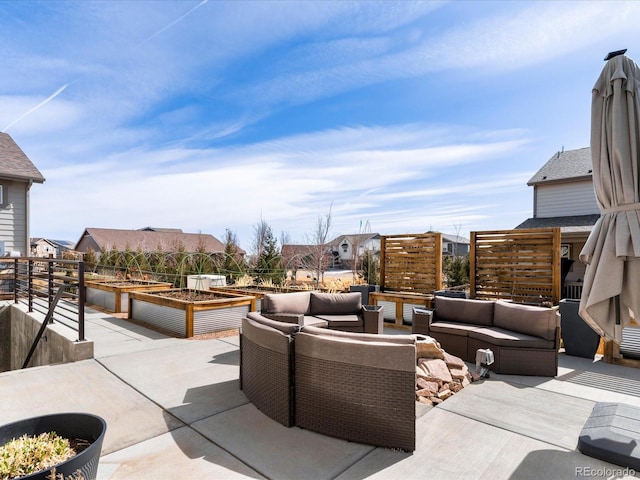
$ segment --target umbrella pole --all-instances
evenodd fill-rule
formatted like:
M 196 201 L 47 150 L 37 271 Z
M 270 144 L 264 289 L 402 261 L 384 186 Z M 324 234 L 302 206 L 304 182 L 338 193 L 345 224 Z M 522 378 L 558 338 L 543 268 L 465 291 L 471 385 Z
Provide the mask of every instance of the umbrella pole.
M 616 327 L 617 329 L 620 324 L 621 326 L 620 311 L 620 296 L 616 295 L 614 298 L 615 323 Z M 610 341 L 611 349 L 610 351 L 613 362 L 614 361 L 621 358 L 620 351 L 620 345 L 615 341 Z

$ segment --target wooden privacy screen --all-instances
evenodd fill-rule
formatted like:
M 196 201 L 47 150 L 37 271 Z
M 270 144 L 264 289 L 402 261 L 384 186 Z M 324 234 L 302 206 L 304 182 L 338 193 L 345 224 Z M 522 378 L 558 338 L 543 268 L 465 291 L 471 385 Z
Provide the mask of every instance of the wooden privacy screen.
M 414 234 L 381 236 L 380 259 L 380 287 L 383 292 L 396 292 L 430 294 L 442 288 L 442 237 L 440 233 L 429 233 L 427 234 Z
M 543 301 L 549 301 L 556 305 L 560 299 L 560 266 L 561 234 L 559 228 L 530 229 L 497 231 L 471 232 L 470 257 L 470 291 L 472 298 L 485 299 L 509 299 L 515 302 L 540 305 Z

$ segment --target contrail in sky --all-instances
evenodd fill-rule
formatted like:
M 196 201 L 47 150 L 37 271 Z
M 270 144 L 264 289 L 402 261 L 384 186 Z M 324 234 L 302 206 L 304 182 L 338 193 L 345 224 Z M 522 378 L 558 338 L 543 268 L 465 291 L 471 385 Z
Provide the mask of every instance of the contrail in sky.
M 145 43 L 149 41 L 173 26 L 179 22 L 199 8 L 208 2 L 208 0 L 202 0 L 199 4 L 195 6 L 184 14 L 163 28 L 153 34 L 141 43 Z
M 2 131 L 5 132 L 11 127 L 30 114 L 34 112 L 40 108 L 48 103 L 55 98 L 66 89 L 69 84 L 66 84 L 60 88 L 54 93 L 46 99 L 34 107 L 30 109 L 8 124 Z

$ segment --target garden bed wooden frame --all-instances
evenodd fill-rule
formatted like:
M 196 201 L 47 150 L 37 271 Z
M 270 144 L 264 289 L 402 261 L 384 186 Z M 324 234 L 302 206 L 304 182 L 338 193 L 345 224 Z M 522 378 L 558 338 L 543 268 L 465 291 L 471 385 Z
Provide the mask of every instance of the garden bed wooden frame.
M 255 297 L 227 292 L 216 292 L 196 291 L 199 293 L 211 293 L 221 297 L 208 300 L 192 301 L 162 296 L 162 291 L 154 292 L 132 292 L 129 296 L 128 318 L 132 319 L 165 332 L 188 338 L 198 335 L 239 328 L 243 317 L 250 311 L 252 304 L 255 305 Z M 185 291 L 197 292 L 194 290 L 182 289 L 171 289 L 166 292 Z
M 129 293 L 137 291 L 148 291 L 167 290 L 173 287 L 172 283 L 143 280 L 87 280 L 85 283 L 85 300 L 87 304 L 92 304 L 103 308 L 114 313 L 125 313 L 128 311 L 129 299 Z

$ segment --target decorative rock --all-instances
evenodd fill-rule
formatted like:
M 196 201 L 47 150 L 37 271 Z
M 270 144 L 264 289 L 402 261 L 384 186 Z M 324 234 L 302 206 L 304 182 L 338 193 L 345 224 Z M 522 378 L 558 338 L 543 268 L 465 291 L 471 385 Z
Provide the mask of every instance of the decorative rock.
M 424 381 L 425 385 L 425 386 L 416 392 L 417 395 L 422 396 L 431 396 L 437 394 L 439 390 L 439 385 L 437 382 L 431 381 Z
M 446 364 L 451 368 L 455 368 L 459 369 L 468 368 L 465 362 L 460 358 L 452 355 L 446 352 L 444 352 L 444 358 L 443 358 Z
M 442 349 L 441 349 L 439 344 L 434 338 L 427 336 L 418 336 L 416 343 L 416 358 L 430 358 L 445 359 L 446 352 Z
M 453 395 L 453 393 L 450 389 L 446 388 L 438 393 L 437 397 L 440 399 L 444 400 L 448 398 Z
M 446 364 L 443 360 L 437 359 L 422 359 L 422 358 L 418 360 L 418 365 L 428 373 L 432 375 L 433 377 L 446 383 L 452 381 L 452 377 L 450 372 Z
M 453 379 L 457 379 L 461 380 L 465 378 L 469 375 L 468 368 L 467 369 L 465 365 L 465 369 L 460 369 L 450 368 L 450 373 Z
M 477 380 L 470 371 L 466 363 L 458 357 L 449 354 L 441 349 L 437 341 L 431 337 L 419 336 L 417 350 L 416 373 L 417 377 L 416 384 L 416 401 L 428 405 L 435 406 L 461 390 L 473 381 Z

